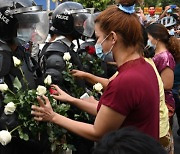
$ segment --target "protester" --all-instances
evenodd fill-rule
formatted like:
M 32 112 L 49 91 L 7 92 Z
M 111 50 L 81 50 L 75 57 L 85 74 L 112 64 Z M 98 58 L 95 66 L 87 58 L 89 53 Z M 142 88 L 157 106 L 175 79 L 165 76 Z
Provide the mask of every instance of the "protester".
M 155 6 L 149 6 L 148 13 L 146 16 L 146 23 L 147 25 L 157 22 L 159 19 L 159 14 L 158 16 L 155 12 Z
M 65 101 L 82 109 L 96 116 L 94 125 L 81 122 L 78 122 L 62 116 L 54 112 L 47 97 L 43 96 L 43 98 L 37 97 L 41 107 L 36 106 L 32 106 L 32 114 L 35 115 L 35 120 L 40 121 L 47 121 L 55 123 L 62 127 L 63 127 L 72 132 L 79 135 L 92 140 L 99 140 L 108 132 L 127 126 L 134 126 L 141 131 L 151 136 L 157 140 L 159 139 L 159 91 L 157 78 L 152 66 L 145 61 L 142 57 L 143 53 L 143 38 L 141 34 L 141 25 L 134 11 L 134 2 L 125 0 L 127 1 L 121 1 L 120 6 L 113 6 L 100 13 L 95 21 L 95 32 L 97 39 L 96 50 L 101 50 L 105 53 L 112 51 L 114 59 L 117 63 L 119 74 L 107 87 L 99 101 L 98 106 L 70 96 L 55 85 L 52 86 L 58 91 L 58 95 L 53 95 L 54 98 L 61 101 Z
M 171 130 L 169 125 L 168 114 L 168 110 L 165 101 L 165 97 L 163 83 L 158 71 L 152 59 L 155 53 L 154 54 L 154 49 L 151 47 L 147 46 L 148 38 L 147 31 L 146 33 L 145 28 L 142 27 L 143 33 L 144 42 L 144 46 L 146 46 L 144 50 L 144 56 L 146 57 L 145 60 L 150 64 L 151 64 L 156 74 L 158 81 L 159 86 L 160 108 L 159 113 L 160 111 L 160 117 L 159 126 L 160 132 L 159 134 L 160 142 L 167 152 L 173 152 L 174 147 L 172 133 L 171 135 Z M 89 73 L 77 70 L 72 70 L 72 75 L 79 78 L 82 78 L 93 84 L 97 83 L 98 82 L 102 84 L 105 90 L 110 81 L 112 81 L 118 74 L 118 72 L 114 74 L 111 78 L 108 79 L 99 77 Z M 82 98 L 85 100 L 90 102 L 97 103 L 91 95 L 89 98 Z
M 174 76 L 175 60 L 177 63 L 180 59 L 180 45 L 178 39 L 170 35 L 169 34 L 166 28 L 161 24 L 151 24 L 151 25 L 147 27 L 147 29 L 149 40 L 149 45 L 155 48 L 155 56 L 153 57 L 153 61 L 154 61 L 160 75 L 162 79 L 164 86 L 165 92 L 166 104 L 169 110 L 169 118 L 171 126 L 172 128 L 172 122 L 175 108 L 175 104 L 174 99 L 172 93 L 172 88 L 174 80 Z
M 133 128 L 122 128 L 122 129 L 114 131 L 111 132 L 106 135 L 96 144 L 92 154 L 154 154 L 166 154 L 166 152 L 159 143 L 151 137 L 141 132 L 137 131 L 137 129 Z

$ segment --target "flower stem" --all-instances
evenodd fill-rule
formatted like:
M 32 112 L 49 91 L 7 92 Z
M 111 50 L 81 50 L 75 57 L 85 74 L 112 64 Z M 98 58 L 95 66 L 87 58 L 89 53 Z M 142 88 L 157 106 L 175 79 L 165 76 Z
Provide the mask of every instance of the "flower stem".
M 22 126 L 24 125 L 19 125 L 12 130 L 9 132 L 12 133 L 13 132 Z M 28 124 L 31 120 L 28 120 L 30 121 L 27 121 Z
M 16 127 L 12 130 L 9 132 L 11 133 L 18 129 L 18 128 L 22 126 L 23 125 L 20 125 Z
M 25 76 L 23 72 L 21 67 L 19 67 L 21 73 L 23 77 L 23 80 L 26 86 L 27 89 L 28 87 L 28 83 L 26 79 L 25 80 Z
M 11 94 L 15 95 L 15 93 L 9 89 L 8 90 Z

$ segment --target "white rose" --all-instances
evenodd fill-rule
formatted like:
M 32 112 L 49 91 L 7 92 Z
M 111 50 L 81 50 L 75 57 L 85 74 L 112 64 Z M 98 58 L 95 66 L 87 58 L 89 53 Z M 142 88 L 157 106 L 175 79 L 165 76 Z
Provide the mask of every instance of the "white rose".
M 50 85 L 51 85 L 52 81 L 51 75 L 49 75 L 45 78 L 44 82 L 45 84 Z
M 69 69 L 72 68 L 72 62 L 71 64 L 69 61 L 68 66 Z
M 69 52 L 65 52 L 63 58 L 65 61 L 69 61 L 71 58 L 71 57 Z
M 21 64 L 21 62 L 17 57 L 13 56 L 14 66 L 17 67 Z
M 41 96 L 46 94 L 46 87 L 39 85 L 36 90 L 37 90 L 36 94 Z
M 104 88 L 103 87 L 101 83 L 97 83 L 93 86 L 93 90 L 94 89 L 98 92 L 102 92 L 100 91 Z
M 16 109 L 16 107 L 14 103 L 13 102 L 9 102 L 5 107 L 4 109 L 4 113 L 7 115 L 9 115 L 13 114 Z
M 0 91 L 3 92 L 4 92 L 8 90 L 8 88 L 7 84 L 0 84 Z
M 3 130 L 1 131 L 0 132 L 0 142 L 3 146 L 8 144 L 11 140 L 12 136 L 11 136 L 10 132 L 6 131 L 7 130 Z

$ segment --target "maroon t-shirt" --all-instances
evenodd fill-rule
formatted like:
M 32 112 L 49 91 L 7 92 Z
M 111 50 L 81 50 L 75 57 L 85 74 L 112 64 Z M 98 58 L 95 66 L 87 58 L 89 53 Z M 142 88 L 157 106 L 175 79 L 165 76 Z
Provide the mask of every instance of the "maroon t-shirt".
M 127 116 L 121 127 L 133 126 L 145 133 L 148 134 L 158 140 L 159 138 L 159 92 L 158 81 L 155 73 L 151 65 L 142 58 L 130 61 L 124 64 L 118 68 L 119 73 L 117 77 L 109 83 L 100 100 L 97 108 L 98 112 L 102 104 L 105 105 L 125 116 Z M 113 116 L 112 119 L 113 121 Z

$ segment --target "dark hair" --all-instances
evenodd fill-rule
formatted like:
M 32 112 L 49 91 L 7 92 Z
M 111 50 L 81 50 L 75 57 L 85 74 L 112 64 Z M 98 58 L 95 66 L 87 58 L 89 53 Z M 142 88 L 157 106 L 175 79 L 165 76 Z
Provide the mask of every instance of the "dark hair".
M 157 141 L 153 138 L 135 129 L 135 128 L 130 127 L 128 128 L 123 128 L 119 130 L 111 132 L 104 136 L 97 144 L 94 148 L 92 154 L 167 154 L 167 153 L 158 141 Z
M 143 55 L 143 39 L 141 25 L 137 16 L 135 13 L 131 14 L 126 13 L 120 10 L 117 6 L 114 5 L 109 7 L 108 8 L 99 14 L 95 20 L 96 21 L 94 22 L 99 24 L 102 31 L 107 35 L 112 31 L 113 31 L 119 34 L 122 36 L 123 42 L 127 47 L 132 46 L 137 46 L 137 51 L 139 51 L 141 55 L 142 53 Z M 130 4 L 131 6 L 132 4 L 132 0 Z M 128 5 L 128 3 L 125 4 Z
M 142 31 L 144 43 L 144 57 L 147 58 L 153 58 L 155 54 L 155 51 L 153 47 L 147 46 L 148 39 L 148 35 L 144 26 L 142 24 Z
M 176 37 L 172 36 L 170 36 L 167 29 L 164 25 L 158 23 L 154 23 L 150 25 L 146 28 L 147 32 L 148 33 L 154 38 L 161 41 L 162 42 L 166 45 L 166 47 L 173 56 L 176 62 L 179 61 L 180 61 L 180 42 Z

